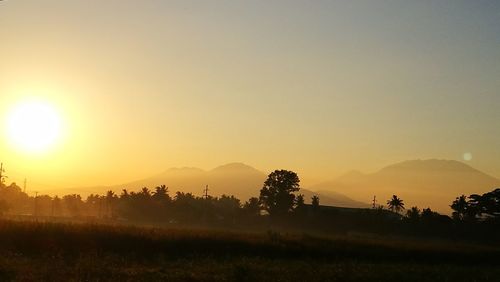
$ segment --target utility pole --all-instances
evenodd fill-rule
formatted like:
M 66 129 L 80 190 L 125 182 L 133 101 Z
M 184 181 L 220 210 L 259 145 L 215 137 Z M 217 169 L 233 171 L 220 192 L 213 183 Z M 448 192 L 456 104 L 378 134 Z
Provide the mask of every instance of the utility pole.
M 102 200 L 100 196 L 97 197 L 99 207 L 98 210 L 98 218 L 100 219 L 102 218 L 101 214 L 102 206 Z
M 38 191 L 35 191 L 34 207 L 34 215 L 36 219 L 37 216 L 37 197 Z
M 26 193 L 27 179 L 26 178 L 24 179 L 23 192 Z
M 51 217 L 54 217 L 54 207 L 55 203 L 53 202 L 56 200 L 52 199 L 51 202 Z
M 8 177 L 3 174 L 5 171 L 3 167 L 3 163 L 0 163 L 0 186 L 2 183 L 3 185 L 5 181 L 5 177 L 6 178 Z
M 207 184 L 204 190 L 204 195 L 205 199 L 208 199 L 208 194 L 209 188 L 207 187 L 209 187 Z
M 372 203 L 373 203 L 372 206 L 373 209 L 376 209 L 376 196 L 374 195 Z

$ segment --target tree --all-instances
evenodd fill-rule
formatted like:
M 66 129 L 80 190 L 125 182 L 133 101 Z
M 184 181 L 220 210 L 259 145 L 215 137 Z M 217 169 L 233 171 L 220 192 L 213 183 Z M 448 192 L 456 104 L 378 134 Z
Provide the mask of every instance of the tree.
M 106 204 L 107 210 L 106 212 L 107 216 L 112 217 L 114 217 L 115 212 L 114 210 L 115 202 L 117 201 L 117 197 L 113 191 L 109 190 L 106 194 Z
M 320 201 L 318 196 L 316 195 L 315 195 L 311 198 L 312 202 L 312 207 L 314 211 L 317 211 L 319 209 L 319 205 Z
M 156 186 L 154 193 L 153 191 L 153 198 L 161 202 L 168 201 L 166 202 L 170 202 L 171 199 L 168 193 L 168 187 L 165 186 L 167 185 Z
M 70 215 L 76 217 L 81 215 L 81 211 L 83 204 L 82 200 L 80 195 L 76 194 L 73 194 L 69 195 L 65 195 L 62 199 L 63 202 L 66 207 L 66 208 Z
M 478 215 L 480 216 L 485 215 L 488 217 L 500 217 L 500 188 L 498 188 L 482 195 L 472 194 L 467 198 L 464 194 L 456 198 L 452 203 L 450 207 L 454 210 L 453 214 L 453 218 L 457 220 L 475 220 Z
M 301 194 L 300 194 L 296 196 L 295 203 L 295 209 L 294 211 L 299 214 L 304 213 L 306 205 L 305 204 L 304 196 Z
M 406 216 L 410 222 L 411 221 L 415 222 L 418 221 L 420 218 L 420 209 L 417 209 L 419 208 L 415 206 L 408 210 L 407 211 Z
M 251 197 L 248 201 L 244 203 L 243 208 L 244 212 L 249 215 L 252 216 L 259 216 L 260 214 L 260 210 L 259 199 L 255 197 Z
M 150 188 L 144 187 L 141 190 L 140 195 L 147 199 L 149 199 L 151 197 L 151 193 L 149 189 Z
M 61 216 L 62 211 L 61 204 L 61 200 L 57 195 L 53 198 L 52 203 L 51 212 L 51 216 Z
M 299 183 L 300 181 L 298 176 L 295 172 L 286 170 L 275 170 L 274 172 L 270 173 L 261 190 L 259 200 L 264 209 L 271 215 L 282 215 L 290 212 L 293 208 L 295 200 L 295 195 L 292 193 L 299 191 L 300 188 Z
M 404 211 L 404 205 L 403 200 L 399 198 L 395 195 L 393 195 L 391 199 L 387 201 L 388 208 L 392 211 L 394 212 L 394 211 L 399 214 L 403 209 Z
M 215 206 L 218 213 L 221 216 L 225 219 L 230 219 L 234 222 L 235 221 L 235 217 L 237 214 L 241 206 L 240 200 L 233 196 L 228 196 L 223 194 L 220 198 L 216 199 Z
M 467 198 L 465 195 L 461 195 L 454 200 L 450 206 L 453 210 L 452 216 L 455 220 L 459 220 L 462 221 L 466 219 L 474 219 L 477 213 L 476 211 L 476 207 L 472 207 L 467 200 Z

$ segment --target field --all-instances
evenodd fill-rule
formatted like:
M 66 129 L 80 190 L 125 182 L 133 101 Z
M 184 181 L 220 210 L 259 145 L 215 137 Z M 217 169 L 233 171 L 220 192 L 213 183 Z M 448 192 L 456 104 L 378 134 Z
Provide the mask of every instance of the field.
M 108 225 L 4 221 L 0 223 L 0 281 L 155 281 L 324 281 L 496 281 L 500 275 L 500 247 L 469 242 L 427 240 L 358 234 L 329 236 L 315 236 L 304 234 L 272 231 L 250 232 L 192 229 L 173 229 Z

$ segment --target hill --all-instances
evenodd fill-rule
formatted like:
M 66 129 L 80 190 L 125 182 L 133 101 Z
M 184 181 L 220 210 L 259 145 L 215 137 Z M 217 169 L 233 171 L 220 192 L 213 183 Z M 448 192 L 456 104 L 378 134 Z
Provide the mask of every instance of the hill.
M 379 203 L 384 205 L 391 195 L 396 194 L 404 200 L 407 208 L 417 205 L 421 208 L 430 207 L 435 210 L 446 213 L 452 210 L 448 207 L 456 197 L 463 194 L 485 193 L 500 185 L 500 180 L 488 175 L 461 162 L 450 160 L 441 160 L 433 159 L 429 160 L 410 160 L 388 166 L 372 174 L 365 174 L 357 172 L 351 172 L 332 181 L 321 183 L 310 188 L 317 191 L 334 191 L 346 195 L 355 200 L 368 202 L 376 195 Z
M 104 193 L 109 190 L 119 193 L 124 189 L 131 191 L 135 191 L 145 187 L 152 189 L 157 186 L 164 184 L 168 186 L 169 190 L 172 195 L 177 191 L 194 193 L 194 195 L 201 196 L 206 186 L 209 185 L 209 194 L 213 196 L 219 196 L 223 194 L 229 195 L 233 195 L 238 198 L 243 202 L 247 200 L 251 197 L 258 197 L 264 181 L 267 177 L 267 174 L 248 165 L 241 163 L 231 163 L 222 165 L 208 171 L 193 167 L 171 168 L 159 174 L 139 180 L 127 183 L 105 187 L 106 186 L 67 189 L 70 191 L 83 191 L 82 195 L 87 195 L 91 193 Z M 322 205 L 330 205 L 344 207 L 365 207 L 370 206 L 366 203 L 352 200 L 348 197 L 337 192 L 329 191 L 314 192 L 306 188 L 301 188 L 300 193 L 304 195 L 306 202 L 310 202 L 311 197 L 315 195 L 319 196 Z

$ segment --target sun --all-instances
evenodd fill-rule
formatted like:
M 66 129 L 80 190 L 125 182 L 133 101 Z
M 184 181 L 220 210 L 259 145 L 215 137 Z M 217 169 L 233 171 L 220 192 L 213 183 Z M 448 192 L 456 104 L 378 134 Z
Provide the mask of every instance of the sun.
M 60 116 L 53 105 L 48 102 L 40 100 L 32 100 L 22 102 L 12 107 L 7 114 L 6 121 L 6 136 L 9 142 L 15 147 L 25 152 L 34 153 L 39 153 L 44 152 L 50 149 L 60 140 L 62 124 Z

